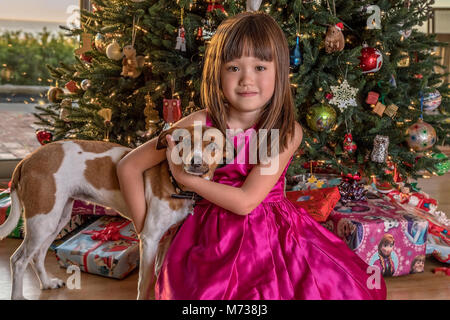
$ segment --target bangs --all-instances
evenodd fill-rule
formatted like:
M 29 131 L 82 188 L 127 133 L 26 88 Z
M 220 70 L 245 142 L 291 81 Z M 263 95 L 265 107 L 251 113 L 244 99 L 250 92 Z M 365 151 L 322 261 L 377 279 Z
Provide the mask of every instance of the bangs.
M 275 58 L 273 57 L 274 45 L 270 38 L 271 31 L 261 19 L 244 19 L 239 22 L 237 27 L 232 29 L 230 34 L 226 38 L 223 49 L 221 59 L 224 64 L 232 60 L 241 58 L 243 56 L 252 56 L 264 61 L 271 61 Z

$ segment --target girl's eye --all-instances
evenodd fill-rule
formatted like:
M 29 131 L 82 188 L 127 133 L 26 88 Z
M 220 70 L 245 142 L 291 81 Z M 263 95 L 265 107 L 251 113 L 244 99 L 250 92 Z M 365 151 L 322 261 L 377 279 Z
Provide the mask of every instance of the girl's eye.
M 263 71 L 267 69 L 263 66 L 258 66 L 255 68 L 259 71 Z
M 226 69 L 229 71 L 235 72 L 239 71 L 239 68 L 235 66 L 231 66 Z

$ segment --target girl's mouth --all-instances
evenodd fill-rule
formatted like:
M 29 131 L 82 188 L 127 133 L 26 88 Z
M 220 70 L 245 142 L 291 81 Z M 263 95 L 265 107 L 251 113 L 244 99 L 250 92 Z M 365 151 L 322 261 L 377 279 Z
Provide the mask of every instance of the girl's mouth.
M 257 93 L 255 92 L 242 92 L 238 93 L 239 96 L 246 97 L 251 97 L 257 95 Z

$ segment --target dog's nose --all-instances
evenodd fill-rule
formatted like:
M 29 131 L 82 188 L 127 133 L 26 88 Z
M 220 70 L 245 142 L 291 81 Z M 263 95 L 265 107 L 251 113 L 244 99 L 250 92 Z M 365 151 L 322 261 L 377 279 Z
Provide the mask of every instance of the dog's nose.
M 191 166 L 196 167 L 200 167 L 202 163 L 202 159 L 200 157 L 196 157 L 194 156 L 191 160 Z

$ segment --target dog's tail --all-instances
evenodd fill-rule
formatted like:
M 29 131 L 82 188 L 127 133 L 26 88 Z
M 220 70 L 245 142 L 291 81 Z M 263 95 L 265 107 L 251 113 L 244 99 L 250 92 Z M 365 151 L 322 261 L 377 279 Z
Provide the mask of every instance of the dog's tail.
M 0 226 L 0 240 L 1 240 L 10 234 L 14 229 L 17 225 L 21 216 L 22 210 L 22 209 L 19 198 L 17 194 L 17 190 L 13 190 L 11 193 L 11 210 L 9 215 L 6 221 L 1 225 Z
M 10 234 L 14 229 L 17 225 L 21 216 L 22 212 L 22 207 L 21 202 L 18 196 L 18 184 L 20 179 L 21 171 L 23 163 L 23 159 L 17 166 L 14 171 L 12 180 L 11 181 L 11 204 L 10 213 L 7 219 L 0 227 L 0 240 L 1 240 Z

